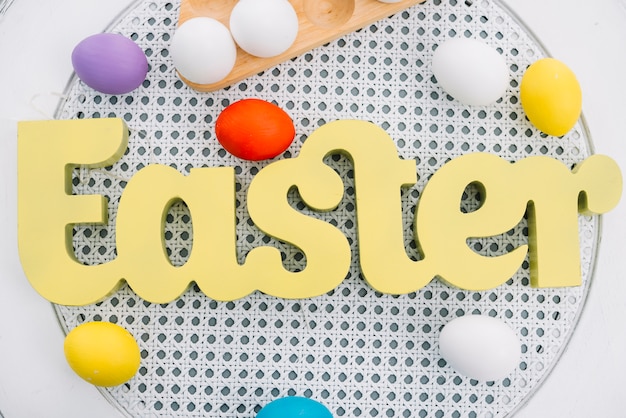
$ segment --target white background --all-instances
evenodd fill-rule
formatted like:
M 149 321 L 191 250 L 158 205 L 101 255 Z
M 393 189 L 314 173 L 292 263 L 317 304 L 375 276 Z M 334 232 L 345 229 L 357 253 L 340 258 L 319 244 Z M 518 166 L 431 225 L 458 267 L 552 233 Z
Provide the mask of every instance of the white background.
M 64 336 L 49 303 L 32 290 L 22 272 L 18 259 L 16 241 L 16 121 L 51 118 L 72 71 L 69 57 L 74 46 L 86 36 L 102 31 L 128 4 L 130 0 L 15 0 L 4 16 L 0 18 L 0 214 L 0 410 L 6 418 L 38 417 L 53 418 L 114 417 L 119 415 L 96 389 L 75 376 L 65 362 L 62 349 Z M 622 271 L 626 254 L 626 196 L 617 208 L 603 217 L 603 232 L 596 272 L 589 297 L 578 326 L 568 347 L 554 370 L 530 401 L 518 411 L 515 418 L 544 417 L 586 418 L 591 417 L 625 417 L 626 380 L 626 283 Z M 626 0 L 571 0 L 567 2 L 552 0 L 505 0 L 546 46 L 551 55 L 565 62 L 577 74 L 583 90 L 583 109 L 597 153 L 610 155 L 626 174 Z

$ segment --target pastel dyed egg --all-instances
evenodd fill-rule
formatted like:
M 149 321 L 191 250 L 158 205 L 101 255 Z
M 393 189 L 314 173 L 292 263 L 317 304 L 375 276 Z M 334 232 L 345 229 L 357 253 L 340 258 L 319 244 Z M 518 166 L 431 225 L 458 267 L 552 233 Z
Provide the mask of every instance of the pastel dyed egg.
M 93 385 L 106 387 L 120 385 L 133 377 L 139 368 L 140 362 L 140 351 L 137 343 L 131 334 L 119 325 L 107 322 L 90 322 L 79 325 L 67 334 L 64 344 L 64 351 L 66 359 L 69 365 L 76 374 Z
M 289 147 L 295 136 L 295 128 L 291 117 L 277 105 L 260 99 L 251 98 L 238 101 L 226 107 L 217 118 L 215 127 L 216 137 L 224 149 L 235 156 L 245 160 L 257 161 L 276 157 Z
M 446 324 L 440 333 L 439 342 L 440 354 L 452 368 L 461 374 L 470 378 L 482 381 L 493 381 L 502 379 L 511 373 L 519 365 L 520 351 L 520 342 L 514 331 L 502 321 L 496 318 L 480 315 L 467 315 L 455 319 Z
M 261 409 L 255 418 L 333 418 L 332 414 L 325 406 L 318 402 L 309 398 L 292 396 L 278 399 L 273 401 Z
M 285 0 L 240 0 L 232 10 L 229 22 L 231 32 L 237 44 L 245 51 L 254 56 L 266 58 L 279 55 L 287 50 L 292 45 L 296 38 L 299 26 L 297 14 L 289 1 Z
M 437 82 L 445 92 L 460 102 L 467 105 L 489 105 L 503 97 L 509 84 L 509 72 L 504 58 L 498 51 L 481 41 L 464 38 L 453 38 L 438 46 L 433 55 L 432 62 L 432 70 Z
M 131 40 L 119 34 L 103 33 L 88 37 L 75 46 L 71 56 L 72 65 L 77 76 L 88 86 L 99 92 L 107 94 L 125 94 L 139 87 L 145 79 L 149 68 L 146 56 L 142 49 Z
M 555 136 L 562 136 L 573 128 L 580 116 L 582 109 L 582 92 L 578 81 L 574 73 L 562 62 L 553 58 L 543 58 L 530 65 L 523 75 L 520 85 L 520 99 L 523 109 L 531 123 L 544 133 Z
M 200 84 L 210 84 L 218 82 L 225 78 L 232 70 L 235 64 L 237 55 L 236 46 L 227 27 L 217 20 L 209 17 L 198 17 L 187 20 L 176 29 L 169 50 L 174 66 L 180 75 L 190 82 Z

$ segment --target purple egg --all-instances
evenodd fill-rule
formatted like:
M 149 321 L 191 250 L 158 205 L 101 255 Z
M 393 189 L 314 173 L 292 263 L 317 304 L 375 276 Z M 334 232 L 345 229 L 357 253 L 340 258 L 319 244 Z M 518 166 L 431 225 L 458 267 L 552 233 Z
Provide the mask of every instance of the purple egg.
M 140 86 L 145 79 L 148 69 L 148 61 L 142 49 L 131 40 L 119 34 L 103 33 L 87 37 L 74 48 L 71 58 L 73 67 L 78 77 L 87 85 L 97 91 L 107 94 L 125 94 Z

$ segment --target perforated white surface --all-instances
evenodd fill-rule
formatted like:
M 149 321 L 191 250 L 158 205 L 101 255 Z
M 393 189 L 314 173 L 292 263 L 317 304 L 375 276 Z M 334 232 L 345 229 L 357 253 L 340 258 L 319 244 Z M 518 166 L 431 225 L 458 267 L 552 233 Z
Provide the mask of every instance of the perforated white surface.
M 230 303 L 211 301 L 196 289 L 189 289 L 179 300 L 167 305 L 146 304 L 126 288 L 99 304 L 83 307 L 56 307 L 66 330 L 86 321 L 103 320 L 119 323 L 136 336 L 142 350 L 142 365 L 136 377 L 127 384 L 102 392 L 130 416 L 183 416 L 250 417 L 271 400 L 288 395 L 309 396 L 323 403 L 337 416 L 410 417 L 474 417 L 503 416 L 514 410 L 547 374 L 567 342 L 582 307 L 590 279 L 598 231 L 597 218 L 579 218 L 584 286 L 564 289 L 534 289 L 529 286 L 527 262 L 504 286 L 485 292 L 460 291 L 436 280 L 418 292 L 402 296 L 380 295 L 360 279 L 356 256 L 347 279 L 331 294 L 308 300 L 282 300 L 257 293 Z M 407 253 L 417 259 L 411 224 L 416 202 L 428 178 L 449 159 L 470 152 L 492 152 L 512 162 L 531 155 L 549 155 L 573 166 L 591 153 L 586 133 L 580 124 L 563 138 L 544 137 L 525 120 L 518 98 L 518 84 L 526 66 L 545 54 L 537 43 L 499 4 L 489 1 L 428 1 L 219 92 L 195 93 L 176 77 L 167 49 L 176 24 L 178 2 L 140 1 L 109 29 L 132 38 L 145 50 L 152 68 L 144 85 L 127 96 L 105 96 L 73 79 L 57 116 L 62 119 L 116 116 L 124 118 L 132 131 L 127 154 L 111 168 L 76 171 L 74 192 L 109 196 L 109 227 L 82 225 L 75 228 L 76 255 L 85 263 L 99 263 L 115 258 L 114 228 L 117 203 L 127 180 L 139 169 L 151 163 L 169 164 L 187 175 L 191 167 L 230 165 L 237 167 L 237 233 L 241 263 L 250 249 L 260 245 L 275 245 L 283 251 L 287 268 L 303 269 L 304 257 L 295 249 L 259 233 L 246 214 L 245 191 L 254 174 L 267 163 L 245 163 L 227 154 L 214 139 L 214 120 L 224 107 L 241 98 L 258 97 L 274 102 L 290 113 L 296 125 L 297 139 L 283 157 L 297 156 L 301 143 L 317 127 L 331 120 L 353 118 L 373 121 L 395 138 L 400 156 L 416 160 L 420 182 L 402 192 Z M 437 341 L 440 328 L 459 315 L 481 313 L 501 318 L 516 331 L 523 345 L 520 366 L 505 380 L 494 382 L 477 382 L 457 374 L 439 357 Z M 487 107 L 466 107 L 453 100 L 440 89 L 428 66 L 435 46 L 455 35 L 482 39 L 503 53 L 510 67 L 511 85 L 502 101 Z M 345 179 L 346 197 L 337 210 L 324 214 L 312 213 L 292 194 L 295 207 L 336 224 L 349 238 L 356 254 L 354 187 L 350 161 L 338 155 L 327 160 Z M 189 255 L 193 232 L 188 211 L 181 203 L 171 209 L 165 234 L 173 264 L 182 265 Z M 525 221 L 504 235 L 472 242 L 474 250 L 487 255 L 504 253 L 527 241 Z M 481 203 L 475 189 L 469 188 L 462 206 L 470 211 Z

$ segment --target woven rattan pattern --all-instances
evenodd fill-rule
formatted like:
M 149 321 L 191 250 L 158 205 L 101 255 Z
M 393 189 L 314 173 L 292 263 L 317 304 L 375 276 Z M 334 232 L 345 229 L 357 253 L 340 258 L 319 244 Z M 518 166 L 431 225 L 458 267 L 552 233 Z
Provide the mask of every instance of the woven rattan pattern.
M 399 296 L 382 295 L 369 288 L 359 275 L 352 165 L 346 158 L 335 154 L 327 160 L 345 179 L 346 196 L 337 210 L 323 214 L 309 211 L 294 192 L 291 197 L 294 207 L 335 224 L 350 238 L 354 261 L 348 278 L 332 293 L 308 300 L 283 300 L 256 293 L 234 302 L 215 302 L 192 287 L 178 301 L 163 305 L 146 303 L 126 287 L 98 304 L 82 307 L 55 307 L 66 331 L 85 321 L 102 320 L 121 324 L 137 338 L 143 359 L 138 375 L 126 384 L 101 391 L 121 410 L 133 417 L 253 417 L 263 405 L 280 396 L 301 395 L 321 401 L 338 417 L 490 417 L 507 415 L 529 396 L 553 366 L 572 333 L 589 285 L 599 228 L 597 219 L 579 218 L 584 284 L 580 288 L 530 289 L 528 262 L 503 286 L 484 292 L 460 291 L 436 280 L 416 293 Z M 259 233 L 246 214 L 245 192 L 251 179 L 267 162 L 243 162 L 227 154 L 214 139 L 214 122 L 223 107 L 241 98 L 258 97 L 277 103 L 293 117 L 298 135 L 283 157 L 297 156 L 300 145 L 314 129 L 328 121 L 351 118 L 370 120 L 387 130 L 395 140 L 401 157 L 415 159 L 420 182 L 402 192 L 408 256 L 418 259 L 412 232 L 413 213 L 421 191 L 432 173 L 453 157 L 476 151 L 494 153 L 512 162 L 533 155 L 548 155 L 573 166 L 591 153 L 586 133 L 580 124 L 563 138 L 546 137 L 531 126 L 522 113 L 517 88 L 525 67 L 546 53 L 509 12 L 493 1 L 430 0 L 213 94 L 194 92 L 177 78 L 167 49 L 177 22 L 178 2 L 149 0 L 137 2 L 108 29 L 132 38 L 146 51 L 151 68 L 144 85 L 127 96 L 100 95 L 73 78 L 58 111 L 59 119 L 117 117 L 125 119 L 131 131 L 129 149 L 122 159 L 107 169 L 77 169 L 73 178 L 75 194 L 99 193 L 109 197 L 109 226 L 79 225 L 73 230 L 76 255 L 87 265 L 115 258 L 115 222 L 118 199 L 129 177 L 151 162 L 171 165 L 187 175 L 191 167 L 235 165 L 237 177 L 237 232 L 240 262 L 252 247 L 273 244 L 283 250 L 285 267 L 295 270 L 304 268 L 306 258 L 292 247 Z M 517 332 L 523 346 L 520 365 L 507 379 L 495 382 L 478 382 L 456 374 L 438 354 L 438 334 L 443 325 L 458 316 L 477 313 L 501 318 Z M 511 83 L 505 97 L 490 107 L 465 107 L 441 91 L 428 66 L 435 46 L 452 37 L 480 38 L 503 54 L 510 68 Z M 193 237 L 192 221 L 184 203 L 170 209 L 165 234 L 172 264 L 182 265 L 189 256 Z M 471 241 L 470 245 L 481 254 L 500 254 L 527 242 L 527 226 L 525 221 L 501 236 Z M 469 186 L 461 206 L 468 211 L 480 206 L 480 195 Z

